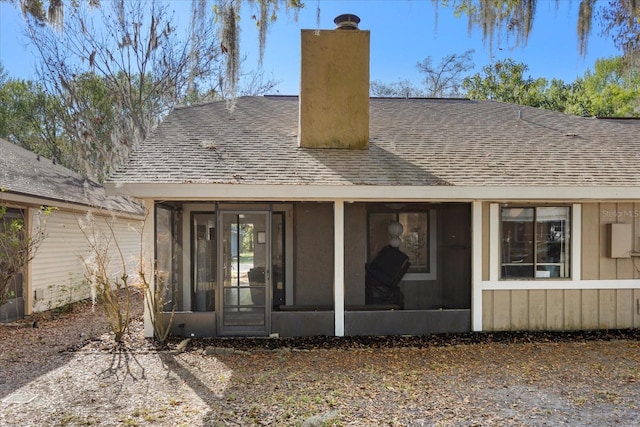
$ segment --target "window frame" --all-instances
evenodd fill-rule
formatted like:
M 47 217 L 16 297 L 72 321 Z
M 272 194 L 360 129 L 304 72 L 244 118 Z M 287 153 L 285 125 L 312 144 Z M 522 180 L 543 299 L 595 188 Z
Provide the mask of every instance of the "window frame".
M 507 282 L 511 281 L 522 282 L 570 281 L 579 279 L 575 275 L 575 268 L 577 264 L 575 260 L 578 253 L 576 243 L 574 240 L 578 230 L 573 229 L 576 222 L 576 214 L 581 211 L 573 204 L 560 203 L 558 204 L 491 204 L 496 207 L 495 218 L 497 226 L 497 232 L 491 234 L 497 238 L 494 257 L 493 255 L 494 263 L 497 267 L 495 271 L 491 276 L 501 282 Z M 502 215 L 503 209 L 520 209 L 533 209 L 533 215 L 532 223 L 533 227 L 533 249 L 536 250 L 538 244 L 537 233 L 539 223 L 538 218 L 538 209 L 543 208 L 568 208 L 568 213 L 567 217 L 568 227 L 567 237 L 569 242 L 564 247 L 564 257 L 567 261 L 563 263 L 570 274 L 563 276 L 541 277 L 536 274 L 539 263 L 536 251 L 532 254 L 533 258 L 531 265 L 533 276 L 524 276 L 520 277 L 514 276 L 504 276 L 503 269 L 505 256 L 503 244 L 504 240 L 503 233 L 504 228 Z

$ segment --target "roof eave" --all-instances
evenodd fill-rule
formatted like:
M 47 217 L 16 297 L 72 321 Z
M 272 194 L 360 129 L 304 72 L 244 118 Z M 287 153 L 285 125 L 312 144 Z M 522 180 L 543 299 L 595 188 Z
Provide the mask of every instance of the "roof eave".
M 507 201 L 538 200 L 542 201 L 577 200 L 595 201 L 600 200 L 640 200 L 640 186 L 439 186 L 406 186 L 326 185 L 222 184 L 200 183 L 106 183 L 105 188 L 108 195 L 123 195 L 141 199 L 164 200 L 200 200 L 267 201 L 327 201 L 331 200 L 362 201 L 412 200 L 447 201 L 490 200 Z

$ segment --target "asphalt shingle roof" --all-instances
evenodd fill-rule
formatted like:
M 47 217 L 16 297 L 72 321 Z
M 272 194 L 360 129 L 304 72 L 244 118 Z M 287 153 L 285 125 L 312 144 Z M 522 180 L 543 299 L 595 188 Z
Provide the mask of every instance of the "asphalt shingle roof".
M 370 145 L 368 150 L 312 149 L 298 147 L 298 97 L 240 97 L 232 111 L 222 102 L 176 108 L 134 152 L 127 164 L 108 180 L 112 183 L 184 183 L 342 185 L 469 186 L 640 186 L 640 122 L 623 122 L 586 118 L 501 102 L 458 99 L 404 99 L 372 98 L 370 110 Z
M 77 204 L 140 215 L 144 212 L 141 206 L 124 197 L 107 197 L 102 186 L 58 164 L 3 139 L 0 139 L 0 190 L 8 192 L 43 199 L 43 205 L 47 200 Z M 0 193 L 0 200 L 2 200 L 2 193 Z

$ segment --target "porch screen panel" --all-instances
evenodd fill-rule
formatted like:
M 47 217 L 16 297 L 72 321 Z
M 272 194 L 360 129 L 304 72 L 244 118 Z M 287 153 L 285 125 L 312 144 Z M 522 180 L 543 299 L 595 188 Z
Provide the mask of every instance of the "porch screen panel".
M 194 251 L 193 260 L 194 292 L 195 296 L 193 306 L 193 311 L 214 311 L 215 305 L 216 273 L 216 232 L 215 225 L 216 221 L 214 213 L 199 213 L 193 215 Z
M 173 210 L 156 204 L 156 214 L 155 218 L 156 234 L 156 286 L 161 287 L 165 303 L 165 310 L 170 311 L 174 305 L 176 310 L 180 311 L 184 309 L 182 306 L 182 290 L 176 288 L 176 272 L 174 267 L 176 260 L 175 258 Z
M 411 265 L 408 272 L 416 272 L 421 273 L 429 271 L 428 236 L 428 212 L 408 212 L 406 213 L 399 213 L 398 220 L 403 227 L 403 233 L 401 236 L 401 243 L 399 249 L 403 252 L 408 255 Z
M 398 249 L 408 256 L 411 264 L 408 272 L 419 273 L 427 273 L 430 271 L 429 260 L 429 211 L 424 211 L 420 212 L 369 213 L 369 245 L 368 260 L 373 260 L 382 248 L 390 244 L 390 235 L 388 230 L 391 223 L 397 222 L 401 224 L 403 228 L 402 234 L 399 236 L 401 240 L 400 245 Z

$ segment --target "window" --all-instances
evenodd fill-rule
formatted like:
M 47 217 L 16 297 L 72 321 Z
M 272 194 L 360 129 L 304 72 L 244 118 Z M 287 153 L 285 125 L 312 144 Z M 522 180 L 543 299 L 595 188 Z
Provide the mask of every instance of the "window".
M 506 279 L 514 278 L 531 279 L 566 278 L 570 277 L 570 225 L 571 211 L 570 207 L 503 207 L 500 214 L 501 230 L 501 278 Z
M 373 260 L 383 247 L 389 245 L 390 240 L 389 225 L 394 222 L 399 222 L 403 227 L 399 249 L 409 257 L 411 265 L 408 271 L 408 279 L 425 279 L 426 277 L 413 276 L 410 273 L 422 273 L 422 276 L 426 273 L 431 273 L 432 261 L 430 256 L 433 249 L 432 246 L 431 235 L 430 210 L 415 212 L 383 212 L 369 213 L 369 224 L 368 233 L 369 237 L 368 256 L 369 261 Z
M 24 217 L 24 213 L 22 210 L 10 208 L 5 208 L 4 214 L 0 213 L 0 232 L 7 230 L 14 230 L 11 224 L 16 223 L 20 224 L 22 228 L 25 224 Z M 23 297 L 23 273 L 19 273 L 10 280 L 7 288 L 9 300 Z M 9 255 L 14 261 L 18 261 L 18 253 L 10 249 Z M 15 231 L 6 231 L 6 237 L 16 237 Z M 25 239 L 24 233 L 20 230 L 19 235 L 22 236 L 21 239 Z M 2 259 L 0 259 L 0 268 L 4 268 Z M 11 247 L 15 249 L 24 245 L 19 245 Z M 7 302 L 7 304 L 15 304 L 15 302 Z M 26 244 L 27 247 L 32 245 Z

